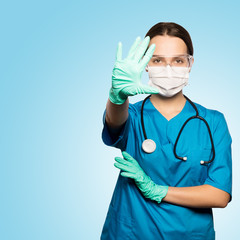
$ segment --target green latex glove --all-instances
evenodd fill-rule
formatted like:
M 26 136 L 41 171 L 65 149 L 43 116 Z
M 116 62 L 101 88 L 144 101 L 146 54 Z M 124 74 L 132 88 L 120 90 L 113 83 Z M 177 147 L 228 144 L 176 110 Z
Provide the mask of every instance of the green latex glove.
M 130 50 L 126 59 L 122 60 L 122 44 L 123 43 L 119 42 L 117 50 L 116 60 L 112 74 L 112 86 L 110 90 L 109 97 L 110 101 L 115 104 L 123 104 L 129 96 L 133 96 L 139 94 L 155 94 L 159 93 L 159 90 L 150 86 L 144 85 L 141 83 L 141 79 L 142 73 L 152 56 L 155 49 L 155 44 L 152 44 L 147 51 L 144 57 L 143 56 L 148 46 L 150 41 L 150 37 L 146 37 L 140 45 L 141 38 L 139 36 L 135 41 Z
M 150 177 L 146 175 L 146 174 L 139 165 L 137 161 L 130 155 L 126 152 L 122 152 L 124 159 L 117 157 L 116 156 L 114 166 L 118 168 L 123 171 L 121 174 L 124 177 L 128 177 L 134 179 L 136 184 L 146 198 L 157 201 L 159 203 L 161 202 L 162 198 L 164 198 L 167 194 L 168 190 L 168 186 L 164 186 L 158 185 L 153 182 Z

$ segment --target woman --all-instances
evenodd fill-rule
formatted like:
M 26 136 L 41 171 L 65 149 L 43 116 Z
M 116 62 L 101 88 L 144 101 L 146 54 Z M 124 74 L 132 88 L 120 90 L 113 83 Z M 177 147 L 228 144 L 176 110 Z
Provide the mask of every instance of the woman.
M 188 78 L 193 62 L 193 47 L 189 33 L 178 24 L 161 22 L 151 28 L 142 42 L 138 37 L 130 50 L 127 58 L 122 59 L 122 44 L 118 45 L 117 57 L 112 76 L 112 86 L 104 115 L 104 127 L 102 136 L 105 144 L 121 149 L 123 158 L 117 157 L 114 165 L 121 170 L 113 195 L 100 239 L 136 239 L 151 240 L 159 239 L 174 240 L 181 239 L 188 240 L 199 239 L 209 240 L 215 239 L 215 233 L 213 221 L 212 208 L 224 208 L 231 201 L 232 181 L 231 137 L 223 114 L 215 110 L 210 110 L 197 103 L 193 103 L 183 95 L 182 89 L 188 82 Z M 130 105 L 127 97 L 144 93 L 151 95 L 144 100 Z M 141 74 L 145 68 L 149 75 L 149 87 L 141 84 Z M 200 115 L 203 120 L 196 118 L 187 121 L 190 117 Z M 145 138 L 150 139 L 144 143 Z

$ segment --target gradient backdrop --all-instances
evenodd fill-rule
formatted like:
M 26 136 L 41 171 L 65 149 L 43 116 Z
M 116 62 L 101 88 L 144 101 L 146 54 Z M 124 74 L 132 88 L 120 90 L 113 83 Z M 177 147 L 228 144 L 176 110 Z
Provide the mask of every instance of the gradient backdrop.
M 236 1 L 164 1 L 160 0 L 142 1 L 138 0 L 106 1 L 0 1 L 0 106 L 1 113 L 0 122 L 0 240 L 64 240 L 69 239 L 94 240 L 99 238 L 119 171 L 113 165 L 115 156 L 120 156 L 120 150 L 105 146 L 101 140 L 102 118 L 111 82 L 111 76 L 118 41 L 122 41 L 124 58 L 137 35 L 143 37 L 150 27 L 161 21 L 173 21 L 185 27 L 191 34 L 195 51 L 195 62 L 190 75 L 190 85 L 186 87 L 184 93 L 194 101 L 212 109 L 217 109 L 225 114 L 233 141 L 233 201 L 224 209 L 214 209 L 214 217 L 217 240 L 240 240 L 239 224 L 240 208 L 239 176 L 240 170 L 240 129 L 239 125 L 240 113 L 239 109 L 240 95 L 240 49 L 239 14 L 240 4 Z M 132 97 L 130 102 L 135 102 L 145 96 Z M 144 72 L 143 81 L 147 83 L 147 76 Z

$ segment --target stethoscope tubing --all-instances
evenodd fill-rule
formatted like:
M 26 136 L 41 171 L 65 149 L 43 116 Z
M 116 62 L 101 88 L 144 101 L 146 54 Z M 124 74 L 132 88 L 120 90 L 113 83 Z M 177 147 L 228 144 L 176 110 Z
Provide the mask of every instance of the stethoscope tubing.
M 198 119 L 204 122 L 207 127 L 211 143 L 212 149 L 212 158 L 208 161 L 201 161 L 201 164 L 206 164 L 210 163 L 214 160 L 215 156 L 215 149 L 213 140 L 210 128 L 207 122 L 203 117 L 199 116 L 198 110 L 194 103 L 187 97 L 184 95 L 183 95 L 195 110 L 196 111 L 196 115 L 189 118 L 185 121 L 178 134 L 178 135 L 174 144 L 174 149 L 173 151 L 176 158 L 180 160 L 184 160 L 184 161 L 188 158 L 184 157 L 181 157 L 177 155 L 176 150 L 177 144 L 182 132 L 184 128 L 190 120 L 198 118 L 196 119 Z M 145 140 L 147 140 L 147 136 L 145 128 L 143 115 L 144 105 L 147 99 L 151 97 L 151 95 L 149 95 L 143 100 L 141 108 L 141 123 L 144 136 Z

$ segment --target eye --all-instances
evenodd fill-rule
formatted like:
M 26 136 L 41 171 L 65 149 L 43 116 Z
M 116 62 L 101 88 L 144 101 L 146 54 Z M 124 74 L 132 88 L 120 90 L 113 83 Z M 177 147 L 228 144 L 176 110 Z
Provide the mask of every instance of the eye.
M 154 58 L 153 57 L 152 62 L 156 64 L 161 64 L 162 63 L 162 59 L 160 58 Z
M 180 58 L 176 58 L 178 59 L 175 59 L 175 63 L 179 64 L 183 64 L 185 62 L 184 59 Z

